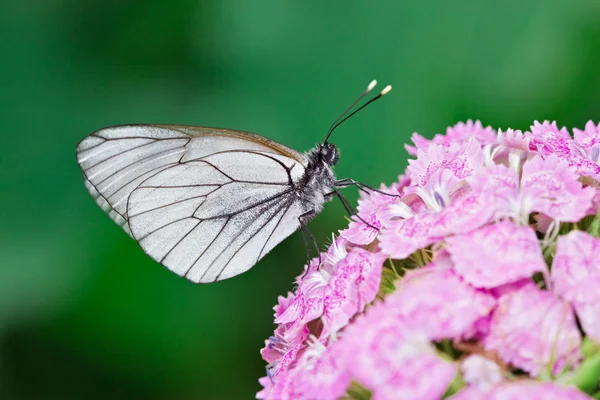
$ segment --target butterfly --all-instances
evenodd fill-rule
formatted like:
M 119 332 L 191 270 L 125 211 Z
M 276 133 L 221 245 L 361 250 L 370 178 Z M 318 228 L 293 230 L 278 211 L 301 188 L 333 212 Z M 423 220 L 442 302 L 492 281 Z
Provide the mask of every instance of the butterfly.
M 354 185 L 364 190 L 366 186 L 350 179 L 337 180 L 332 169 L 339 159 L 338 149 L 327 140 L 335 128 L 357 112 L 390 91 L 392 86 L 387 86 L 377 95 L 350 113 L 359 101 L 375 87 L 377 81 L 372 81 L 367 88 L 332 124 L 323 142 L 308 152 L 302 153 L 256 134 L 236 130 L 182 125 L 123 125 L 103 128 L 87 136 L 77 145 L 76 156 L 83 173 L 85 186 L 100 207 L 139 244 L 146 254 L 175 273 L 195 283 L 209 283 L 227 279 L 247 271 L 279 243 L 300 228 L 314 239 L 305 225 L 322 210 L 324 203 L 337 196 L 350 213 L 351 208 L 338 189 Z

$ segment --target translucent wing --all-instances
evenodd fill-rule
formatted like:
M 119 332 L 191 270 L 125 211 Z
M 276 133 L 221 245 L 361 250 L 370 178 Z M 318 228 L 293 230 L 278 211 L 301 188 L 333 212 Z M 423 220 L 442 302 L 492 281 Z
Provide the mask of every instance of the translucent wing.
M 195 282 L 212 282 L 230 277 L 246 271 L 278 243 L 298 228 L 298 216 L 304 211 L 293 190 L 295 185 L 304 175 L 306 160 L 302 154 L 260 136 L 244 132 L 209 128 L 161 125 L 130 125 L 103 129 L 87 137 L 77 147 L 77 158 L 86 179 L 86 186 L 102 208 L 131 235 L 137 240 L 146 253 L 173 271 Z

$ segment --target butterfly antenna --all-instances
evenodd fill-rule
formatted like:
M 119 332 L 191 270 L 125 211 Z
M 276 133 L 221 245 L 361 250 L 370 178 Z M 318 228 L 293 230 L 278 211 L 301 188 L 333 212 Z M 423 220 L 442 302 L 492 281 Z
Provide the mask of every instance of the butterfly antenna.
M 348 119 L 367 106 L 380 98 L 388 93 L 392 90 L 392 86 L 388 85 L 377 95 L 355 110 L 351 113 L 340 120 L 338 117 L 339 122 L 335 121 L 330 129 L 326 138 L 325 143 L 326 143 L 328 138 L 333 131 L 340 125 Z M 362 96 L 364 95 L 369 92 L 365 92 Z
M 356 98 L 352 104 L 348 107 L 334 120 L 329 129 L 327 133 L 325 138 L 324 143 L 326 143 L 331 134 L 337 125 L 336 124 L 341 119 L 365 96 L 376 86 L 377 82 L 376 80 L 372 80 L 365 91 L 361 95 Z

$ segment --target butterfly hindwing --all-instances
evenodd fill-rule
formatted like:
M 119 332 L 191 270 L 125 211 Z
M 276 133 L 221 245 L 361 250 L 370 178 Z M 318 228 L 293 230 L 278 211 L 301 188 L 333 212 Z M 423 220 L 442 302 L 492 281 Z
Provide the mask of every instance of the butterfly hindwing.
M 132 125 L 104 129 L 89 136 L 80 143 L 77 154 L 79 163 L 86 178 L 86 187 L 105 211 L 137 240 L 146 253 L 173 271 L 195 282 L 212 282 L 234 276 L 247 270 L 277 244 L 299 227 L 298 217 L 303 212 L 302 205 L 293 190 L 305 171 L 305 161 L 299 153 L 260 136 L 237 131 L 220 130 L 212 128 Z

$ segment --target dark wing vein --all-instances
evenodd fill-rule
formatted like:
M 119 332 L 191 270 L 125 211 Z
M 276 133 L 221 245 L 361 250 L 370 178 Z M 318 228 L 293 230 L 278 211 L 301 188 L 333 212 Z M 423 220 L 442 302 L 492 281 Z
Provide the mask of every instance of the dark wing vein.
M 213 164 L 207 161 L 200 158 L 201 159 L 191 160 L 189 161 L 196 161 L 205 163 L 209 165 L 219 172 L 220 173 L 229 179 L 233 181 L 235 181 L 235 179 L 230 176 L 217 167 Z M 216 154 L 218 153 L 213 153 L 210 155 Z
M 269 235 L 269 236 L 263 245 L 263 246 L 259 254 L 255 263 L 262 258 L 263 252 L 265 248 L 272 236 L 279 226 L 282 220 L 289 210 L 293 203 L 293 201 L 290 201 L 286 209 L 282 214 L 276 224 L 274 228 Z
M 143 241 L 143 240 L 157 232 L 171 225 L 184 220 L 189 219 L 195 219 L 201 222 L 202 220 L 196 217 L 192 216 L 185 216 L 187 217 L 180 218 L 169 222 L 149 232 L 143 236 L 139 238 L 134 238 L 139 242 Z
M 227 225 L 230 221 L 232 217 L 228 217 L 227 219 L 217 234 L 209 244 L 194 261 L 186 271 L 184 275 L 182 276 L 187 277 L 187 275 L 198 261 L 208 250 L 219 237 L 224 230 Z
M 187 232 L 182 238 L 180 238 L 176 244 L 161 258 L 160 263 L 162 264 L 163 262 L 170 253 L 188 236 L 203 222 L 199 220 L 194 227 Z M 170 224 L 167 224 L 160 228 L 155 231 L 157 231 L 161 229 Z M 184 218 L 179 220 L 180 221 L 188 218 Z M 148 236 L 147 234 L 146 237 Z
M 134 215 L 129 215 L 130 218 L 133 217 L 141 215 L 164 208 L 177 204 L 183 203 L 192 200 L 204 197 L 206 197 L 210 194 L 214 192 L 214 191 L 206 194 L 190 197 L 183 199 L 182 199 L 166 204 L 150 209 L 140 212 Z
M 259 227 L 250 237 L 246 239 L 230 257 L 214 280 L 213 282 L 216 282 L 232 260 L 257 234 L 261 232 L 266 225 L 271 222 L 272 218 L 267 218 L 266 222 Z M 267 240 L 263 246 L 255 263 L 259 260 L 263 250 L 266 244 L 272 235 L 274 231 L 274 229 L 269 236 Z M 282 215 L 276 225 L 277 227 L 281 219 L 285 214 L 293 202 L 288 200 L 287 208 Z M 274 214 L 276 215 L 286 206 L 286 202 L 282 202 L 280 206 Z M 241 235 L 242 231 L 228 244 L 230 244 Z M 244 231 L 246 228 L 244 226 Z
M 106 139 L 98 137 L 99 136 L 93 136 L 102 139 L 102 141 L 101 142 L 94 145 L 81 150 L 80 151 L 77 147 L 76 151 L 76 154 L 78 154 L 82 152 L 91 150 L 106 143 L 107 141 Z M 93 135 L 88 135 L 91 136 Z
M 221 218 L 226 217 L 231 217 L 243 212 L 247 211 L 255 207 L 263 204 L 275 199 L 279 197 L 290 193 L 294 189 L 288 189 L 270 197 L 262 200 L 247 207 L 239 210 L 235 212 L 229 214 L 225 214 L 209 217 L 211 218 L 205 218 L 202 220 L 209 220 Z M 195 209 L 194 215 L 202 205 L 202 204 Z
M 221 270 L 217 276 L 214 282 L 216 282 L 229 263 L 238 252 L 257 234 L 261 231 L 264 226 L 268 224 L 271 220 L 271 218 L 267 218 L 266 222 L 259 227 L 252 235 L 243 242 L 229 259 L 225 265 Z M 247 222 L 229 242 L 227 246 L 231 245 L 235 240 L 245 232 L 249 225 L 250 225 L 256 220 L 252 220 Z M 203 274 L 200 278 L 200 282 L 204 276 L 211 268 L 214 264 L 220 257 L 216 257 L 210 264 L 206 269 Z M 282 202 L 280 206 L 275 213 L 276 214 L 285 206 L 285 202 Z M 264 206 L 261 211 L 269 208 L 272 206 Z M 263 214 L 260 211 L 259 214 Z
M 139 184 L 137 188 L 145 188 L 150 186 L 142 186 L 144 182 L 149 180 L 157 175 L 163 171 L 171 167 L 173 165 L 167 165 L 165 166 L 161 166 L 150 170 L 144 174 L 144 175 L 156 171 L 154 170 L 161 169 L 153 174 L 147 177 Z M 114 192 L 111 196 L 117 193 L 126 186 L 128 185 L 136 179 L 138 179 L 141 175 L 121 186 L 118 190 Z M 129 210 L 129 198 L 133 192 L 133 189 L 127 199 L 128 203 L 127 206 L 127 210 Z M 154 192 L 154 190 L 144 196 L 143 198 L 147 197 Z M 191 166 L 187 166 L 187 168 L 182 172 L 185 172 L 191 168 Z M 163 186 L 154 186 L 154 189 L 160 188 Z M 192 187 L 196 185 L 188 185 Z M 178 186 L 173 186 L 176 187 Z
M 262 156 L 270 159 L 276 162 L 285 170 L 288 177 L 288 184 L 292 186 L 294 185 L 293 182 L 290 171 L 292 170 L 289 168 L 282 162 L 274 157 L 264 153 L 252 150 L 226 150 L 224 151 L 216 152 L 209 155 L 205 156 L 206 157 L 212 156 L 216 154 L 231 153 L 239 153 L 241 152 L 246 153 L 250 153 Z M 293 167 L 296 164 L 292 164 Z
M 119 187 L 112 193 L 107 198 L 111 198 L 121 190 L 131 183 L 137 179 L 138 179 L 149 173 L 156 171 L 156 174 L 150 176 L 150 177 L 145 178 L 148 179 L 164 170 L 164 169 L 168 168 L 169 165 L 162 165 L 155 168 L 149 170 L 142 174 L 137 176 L 123 184 Z
M 154 140 L 151 142 L 147 142 L 140 145 L 135 146 L 123 151 L 112 155 L 104 159 L 99 161 L 93 165 L 87 167 L 87 169 L 91 169 L 107 161 L 109 161 L 114 158 L 122 155 L 134 150 L 150 145 L 155 144 Z
M 107 180 L 111 178 L 115 175 L 132 166 L 141 162 L 157 156 L 160 158 L 160 156 L 175 154 L 181 151 L 185 151 L 185 147 L 187 144 L 182 146 L 168 149 L 161 151 L 157 153 L 153 153 L 138 160 L 136 160 L 112 173 L 105 178 L 98 182 L 97 185 L 99 185 L 103 183 Z

